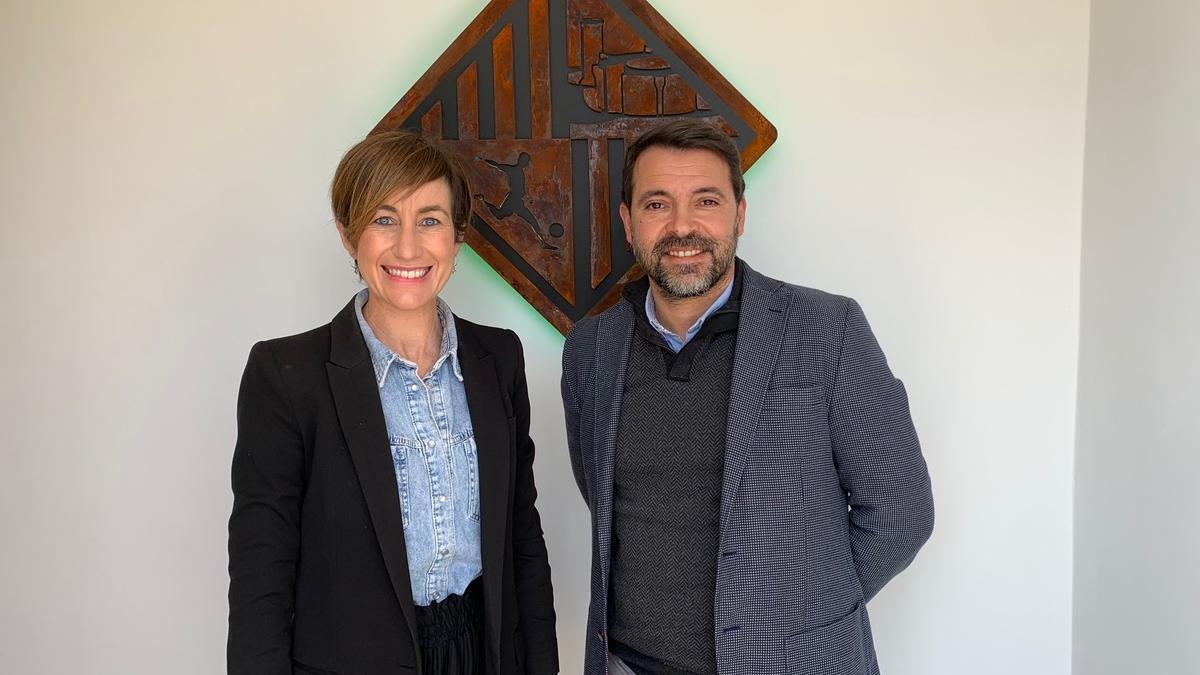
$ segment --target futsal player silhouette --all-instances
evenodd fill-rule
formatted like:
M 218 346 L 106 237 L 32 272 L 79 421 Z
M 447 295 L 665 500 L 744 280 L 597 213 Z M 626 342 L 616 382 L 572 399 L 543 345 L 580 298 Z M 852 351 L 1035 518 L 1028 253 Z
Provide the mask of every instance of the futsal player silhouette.
M 503 172 L 507 177 L 510 189 L 499 207 L 492 205 L 485 200 L 484 202 L 495 217 L 499 219 L 515 214 L 523 218 L 531 227 L 538 240 L 545 249 L 557 249 L 557 247 L 547 242 L 537 219 L 528 208 L 524 200 L 526 189 L 526 183 L 524 169 L 530 164 L 530 154 L 521 152 L 515 164 L 508 164 L 500 163 L 488 158 L 478 157 L 489 165 Z

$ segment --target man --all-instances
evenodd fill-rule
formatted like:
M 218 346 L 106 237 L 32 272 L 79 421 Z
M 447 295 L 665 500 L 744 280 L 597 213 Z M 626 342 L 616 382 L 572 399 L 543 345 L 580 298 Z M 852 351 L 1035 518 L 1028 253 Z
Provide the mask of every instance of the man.
M 767 278 L 734 256 L 745 225 L 744 185 L 736 146 L 723 132 L 701 120 L 682 119 L 651 130 L 627 147 L 620 212 L 627 238 L 648 278 L 628 285 L 616 307 L 578 323 L 565 344 L 562 388 L 571 458 L 577 484 L 591 510 L 593 530 L 592 584 L 585 674 L 874 675 L 878 672 L 865 603 L 912 560 L 933 529 L 931 486 L 901 383 L 894 378 L 860 308 L 853 300 Z

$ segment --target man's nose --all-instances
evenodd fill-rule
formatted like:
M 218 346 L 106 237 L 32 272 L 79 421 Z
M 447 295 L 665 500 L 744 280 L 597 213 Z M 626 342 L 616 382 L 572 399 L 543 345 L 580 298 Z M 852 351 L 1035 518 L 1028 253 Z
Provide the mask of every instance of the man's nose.
M 691 211 L 688 207 L 681 207 L 672 210 L 668 221 L 666 225 L 666 231 L 673 236 L 683 237 L 693 233 L 694 228 Z

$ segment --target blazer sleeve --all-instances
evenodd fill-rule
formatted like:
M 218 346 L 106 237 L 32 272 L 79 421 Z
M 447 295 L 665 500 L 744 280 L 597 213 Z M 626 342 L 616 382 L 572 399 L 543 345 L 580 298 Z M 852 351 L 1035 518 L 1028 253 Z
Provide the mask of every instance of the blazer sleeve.
M 565 419 L 567 444 L 574 478 L 581 495 L 590 508 L 591 503 L 582 461 L 582 450 L 579 436 L 581 412 L 577 366 L 578 360 L 576 352 L 579 344 L 578 326 L 567 337 L 563 351 L 560 387 Z
M 559 664 L 550 566 L 539 515 L 535 504 L 537 496 L 533 468 L 535 452 L 533 441 L 530 436 L 530 407 L 522 346 L 518 337 L 511 331 L 516 362 L 512 398 L 515 419 L 516 469 L 513 509 L 513 557 L 519 621 L 526 656 L 525 668 L 528 675 L 553 675 L 559 672 Z
M 908 566 L 933 531 L 934 513 L 930 478 L 911 417 L 904 385 L 894 377 L 859 305 L 850 299 L 846 309 L 835 384 L 831 398 L 830 417 L 834 456 L 841 484 L 849 496 L 850 542 L 854 561 L 865 599 L 873 598 L 889 580 Z
M 237 407 L 237 436 L 231 470 L 234 503 L 229 523 L 229 629 L 227 647 L 227 663 L 229 674 L 292 675 L 292 626 L 296 569 L 299 553 L 300 511 L 306 477 L 303 444 L 274 355 L 268 343 L 258 343 L 252 348 L 241 383 Z

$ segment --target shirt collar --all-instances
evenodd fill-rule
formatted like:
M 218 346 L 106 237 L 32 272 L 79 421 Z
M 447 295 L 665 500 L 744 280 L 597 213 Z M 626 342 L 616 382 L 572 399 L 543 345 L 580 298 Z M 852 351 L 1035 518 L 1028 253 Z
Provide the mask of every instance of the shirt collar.
M 665 327 L 657 320 L 651 291 L 647 289 L 645 300 L 645 308 L 646 316 L 650 324 L 663 338 L 671 349 L 677 353 L 699 332 L 704 323 L 711 315 L 724 306 L 731 296 L 735 285 L 736 279 L 731 278 L 723 292 L 714 301 L 698 318 L 681 339 Z
M 376 336 L 364 318 L 363 309 L 369 298 L 369 289 L 365 288 L 355 295 L 354 306 L 359 325 L 370 354 L 376 375 L 377 383 L 380 388 L 384 386 L 388 372 L 393 364 L 416 371 L 417 365 L 396 354 L 381 341 Z M 442 299 L 437 298 L 437 311 L 442 330 L 440 355 L 431 368 L 431 372 L 436 371 L 449 358 L 454 375 L 461 382 L 463 378 L 458 358 L 458 344 L 456 327 L 454 317 L 449 307 Z

